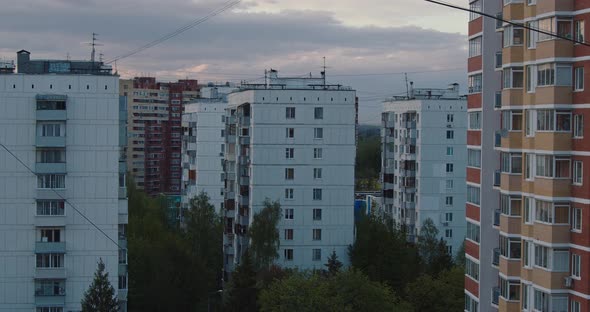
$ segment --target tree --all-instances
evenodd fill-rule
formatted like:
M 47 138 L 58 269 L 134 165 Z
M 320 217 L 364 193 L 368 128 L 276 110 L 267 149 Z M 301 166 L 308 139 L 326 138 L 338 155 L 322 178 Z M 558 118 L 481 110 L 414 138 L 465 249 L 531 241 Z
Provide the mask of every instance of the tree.
M 81 303 L 83 312 L 118 312 L 118 301 L 115 295 L 115 290 L 108 280 L 108 272 L 105 272 L 105 266 L 101 258 L 98 263 L 97 271 L 95 273 L 93 282 L 85 293 Z
M 253 312 L 257 311 L 257 296 L 258 292 L 257 287 L 257 273 L 248 250 L 242 255 L 242 261 L 233 273 L 231 281 L 226 289 L 226 292 L 224 308 L 225 311 L 253 311 Z
M 264 208 L 253 216 L 253 220 L 249 229 L 248 233 L 250 240 L 250 245 L 249 249 L 253 258 L 256 267 L 260 269 L 268 269 L 275 259 L 279 257 L 278 251 L 280 244 L 280 239 L 278 227 L 278 224 L 280 220 L 281 212 L 280 202 L 276 201 L 271 202 L 268 198 L 263 202 Z
M 436 280 L 431 275 L 423 275 L 408 285 L 406 292 L 407 296 L 407 300 L 411 305 L 415 311 L 430 311 L 434 312 L 459 311 L 463 310 L 464 300 L 464 272 L 462 268 L 458 267 L 454 267 L 453 269 L 441 272 Z
M 466 259 L 465 254 L 465 241 L 463 241 L 459 249 L 456 254 L 454 262 L 457 266 L 464 267 L 465 267 L 465 263 Z
M 356 240 L 349 249 L 349 254 L 352 266 L 363 272 L 373 281 L 383 282 L 388 284 L 397 294 L 402 294 L 407 284 L 415 279 L 420 273 L 420 261 L 415 247 L 408 243 L 405 228 L 398 225 L 389 218 L 380 218 L 374 215 L 362 216 L 356 224 Z
M 261 312 L 297 311 L 302 312 L 329 311 L 336 311 L 333 300 L 330 296 L 330 291 L 328 283 L 317 274 L 301 273 L 295 273 L 284 279 L 275 281 L 268 288 L 261 291 L 259 299 L 260 307 Z
M 453 257 L 448 253 L 446 243 L 442 238 L 438 239 L 438 229 L 436 228 L 432 219 L 428 218 L 424 222 L 421 228 L 419 237 L 418 238 L 418 246 L 419 254 L 423 262 L 425 272 L 435 277 L 442 271 L 450 269 L 453 265 Z
M 328 262 L 323 266 L 326 266 L 330 275 L 336 275 L 340 270 L 343 265 L 341 261 L 339 261 L 335 251 L 334 249 L 332 253 L 329 258 L 328 256 Z

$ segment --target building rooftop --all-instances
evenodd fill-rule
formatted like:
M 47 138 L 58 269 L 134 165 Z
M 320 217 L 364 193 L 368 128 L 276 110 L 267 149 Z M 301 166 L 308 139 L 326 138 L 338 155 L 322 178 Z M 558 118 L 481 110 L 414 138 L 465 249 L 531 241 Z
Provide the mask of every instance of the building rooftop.
M 107 65 L 102 62 L 82 60 L 46 60 L 42 59 L 32 60 L 30 57 L 31 52 L 24 50 L 17 51 L 17 72 L 20 74 L 73 74 L 96 75 L 113 75 L 111 66 Z M 14 73 L 13 69 L 10 73 Z
M 324 90 L 353 91 L 352 87 L 344 86 L 337 84 L 328 84 L 326 81 L 326 77 L 325 72 L 321 72 L 321 77 L 313 77 L 310 72 L 309 77 L 278 77 L 278 70 L 271 69 L 269 72 L 265 71 L 265 83 L 255 84 L 242 81 L 238 91 L 253 90 L 263 90 L 267 89 L 274 90 Z
M 385 102 L 403 101 L 416 100 L 466 100 L 466 95 L 460 95 L 460 91 L 459 84 L 457 83 L 450 84 L 446 89 L 428 88 L 413 88 L 413 82 L 411 82 L 409 91 L 408 95 L 398 96 L 394 96 L 391 98 L 386 100 Z

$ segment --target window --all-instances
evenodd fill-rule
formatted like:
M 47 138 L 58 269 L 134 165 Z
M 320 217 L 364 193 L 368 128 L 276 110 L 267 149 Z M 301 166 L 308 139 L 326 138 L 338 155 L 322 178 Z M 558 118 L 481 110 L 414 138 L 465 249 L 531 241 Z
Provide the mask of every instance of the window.
M 481 92 L 482 86 L 482 74 L 476 74 L 468 77 L 468 92 L 471 93 L 477 93 Z
M 557 110 L 555 114 L 556 118 L 556 131 L 565 132 L 570 132 L 571 130 L 571 118 L 572 116 L 570 111 L 563 111 Z
M 502 128 L 511 131 L 522 131 L 523 127 L 522 116 L 522 112 L 520 111 L 515 111 L 506 110 L 502 111 Z
M 127 289 L 127 275 L 119 275 L 118 278 L 118 288 L 121 289 Z
M 322 139 L 323 137 L 323 128 L 314 128 L 314 139 Z
M 521 214 L 521 198 L 517 196 L 512 196 L 504 194 L 500 194 L 500 210 L 502 214 L 510 216 L 520 216 Z
M 569 211 L 570 209 L 569 204 L 563 204 L 553 203 L 536 199 L 535 202 L 535 221 L 556 224 L 569 224 Z
M 123 248 L 119 249 L 119 264 L 128 264 L 127 249 L 121 249 Z
M 583 179 L 583 165 L 582 161 L 574 161 L 573 164 L 573 184 L 578 185 L 582 185 Z
M 475 186 L 468 185 L 467 188 L 467 202 L 472 204 L 479 205 L 480 203 L 480 188 Z
M 581 256 L 576 254 L 572 254 L 572 268 L 571 272 L 572 276 L 577 278 L 581 278 Z
M 574 115 L 574 123 L 573 136 L 576 138 L 582 138 L 583 136 L 584 129 L 583 128 L 583 115 Z
M 293 229 L 285 229 L 284 232 L 284 240 L 293 240 Z
M 527 224 L 531 224 L 533 220 L 533 214 L 535 206 L 535 202 L 533 198 L 527 197 L 523 197 L 524 203 L 524 223 Z
M 445 229 L 445 237 L 448 238 L 452 238 L 452 229 Z
M 479 312 L 479 307 L 478 309 L 479 304 L 478 302 L 467 294 L 465 294 L 465 304 L 464 311 L 469 312 Z
M 445 213 L 445 222 L 452 222 L 453 220 L 453 213 Z
M 555 63 L 548 63 L 546 64 L 537 65 L 537 86 L 549 86 L 553 85 L 562 86 L 572 86 L 572 67 L 571 65 Z
M 313 249 L 312 252 L 312 261 L 321 261 L 321 249 Z
M 550 311 L 549 305 L 549 301 L 550 295 L 539 290 L 535 289 L 534 290 L 534 309 L 538 311 Z
M 61 216 L 65 215 L 65 210 L 64 201 L 60 200 L 37 200 L 37 216 Z
M 313 209 L 313 220 L 316 221 L 322 220 L 322 209 Z
M 314 159 L 322 159 L 323 149 L 321 148 L 314 148 Z
M 520 282 L 518 281 L 506 280 L 501 277 L 499 277 L 500 285 L 500 296 L 501 296 L 505 299 L 511 301 L 516 301 L 520 300 Z
M 473 11 L 480 12 L 481 12 L 482 8 L 482 0 L 477 0 L 472 2 L 471 2 L 469 8 L 470 6 L 471 13 L 470 11 L 469 20 L 471 21 L 476 19 L 480 17 L 482 15 L 473 12 Z
M 517 27 L 510 25 L 504 27 L 503 39 L 504 43 L 504 47 L 516 46 L 523 45 L 524 40 L 524 31 L 522 27 Z
M 503 173 L 516 174 L 522 174 L 522 154 L 518 153 L 509 153 L 501 152 L 501 170 Z
M 538 110 L 536 111 L 537 119 L 537 125 L 536 130 L 539 131 L 554 131 L 555 127 L 554 126 L 554 117 L 555 111 L 553 110 Z
M 322 233 L 321 229 L 314 229 L 312 230 L 313 240 L 321 240 L 322 238 Z
M 576 67 L 574 70 L 574 90 L 577 91 L 583 91 L 584 89 L 584 67 Z
M 482 51 L 482 37 L 480 36 L 476 37 L 476 38 L 469 40 L 469 57 L 473 57 L 481 55 Z
M 544 155 L 535 155 L 536 161 L 536 176 L 539 177 L 569 178 L 570 172 L 570 161 L 569 157 L 560 156 Z
M 64 266 L 64 254 L 52 253 L 49 253 L 45 254 L 36 254 L 36 267 L 39 268 L 63 268 Z
M 468 166 L 471 167 L 480 168 L 481 166 L 481 150 L 477 149 L 468 149 Z
M 37 102 L 36 106 L 37 110 L 66 110 L 66 102 L 64 101 L 37 101 Z
M 286 137 L 289 138 L 294 138 L 294 128 L 286 128 Z
M 65 124 L 57 123 L 40 123 L 37 127 L 38 131 L 38 135 L 44 137 L 64 137 L 65 135 Z
M 448 173 L 452 173 L 454 169 L 453 167 L 455 166 L 451 163 L 447 163 L 446 166 L 446 172 Z
M 481 242 L 480 241 L 480 226 L 476 224 L 470 223 L 468 220 L 467 225 L 466 238 L 477 243 Z
M 580 208 L 574 208 L 572 212 L 572 230 L 577 232 L 581 232 L 582 230 L 582 209 Z
M 505 257 L 511 259 L 521 259 L 521 242 L 520 238 L 505 237 L 500 234 L 499 239 L 500 254 Z
M 294 157 L 294 148 L 286 148 L 285 151 L 286 159 L 293 159 Z
M 446 138 L 449 139 L 453 139 L 454 137 L 454 131 L 452 130 L 447 130 L 446 133 Z
M 450 123 L 454 122 L 454 114 L 447 114 L 447 122 Z
M 578 20 L 574 22 L 574 32 L 575 40 L 579 42 L 584 42 L 585 34 L 585 21 L 583 20 Z
M 286 119 L 295 119 L 295 107 L 286 107 Z
M 35 280 L 35 296 L 66 296 L 65 287 L 65 280 Z
M 452 156 L 454 154 L 454 150 L 453 147 L 447 147 L 446 151 L 446 155 L 448 156 Z
M 538 29 L 550 33 L 555 33 L 555 17 L 549 17 L 551 18 L 547 18 L 538 20 Z M 538 40 L 541 41 L 548 40 L 552 40 L 554 37 L 548 34 L 542 33 L 538 33 Z
M 36 162 L 39 163 L 65 163 L 66 159 L 65 160 L 66 154 L 65 149 L 39 149 L 36 153 Z
M 40 236 L 39 239 L 40 242 L 61 242 L 61 231 L 60 229 L 52 228 L 41 228 L 39 232 Z
M 63 307 L 36 307 L 36 312 L 64 312 Z
M 579 301 L 571 300 L 571 308 L 570 312 L 581 312 L 581 303 Z
M 453 189 L 453 180 L 446 180 L 445 187 L 446 185 L 446 189 Z
M 451 196 L 446 196 L 445 200 L 445 204 L 448 206 L 454 205 L 453 204 L 453 197 Z
M 288 180 L 294 180 L 294 168 L 285 168 L 285 179 Z
M 527 30 L 527 48 L 532 49 L 536 48 L 536 45 L 539 40 L 539 34 L 537 30 L 539 25 L 538 21 L 532 21 L 526 23 L 528 27 Z M 527 1 L 531 1 L 533 0 L 529 0 Z
M 38 180 L 38 183 L 37 187 L 41 189 L 64 189 L 65 187 L 65 175 L 55 174 L 43 174 L 37 176 Z
M 322 189 L 320 189 L 314 188 L 313 191 L 313 200 L 322 200 Z
M 465 274 L 477 281 L 479 280 L 479 264 L 474 262 L 470 258 L 466 258 L 465 261 Z
M 290 208 L 286 209 L 285 210 L 285 215 L 284 213 L 285 219 L 289 220 L 293 220 L 294 218 L 294 209 Z
M 293 249 L 285 249 L 284 252 L 284 257 L 286 261 L 292 261 L 293 259 Z
M 285 190 L 285 199 L 293 199 L 294 197 L 294 189 L 290 188 L 286 189 Z
M 314 168 L 314 179 L 322 179 L 322 168 Z
M 317 107 L 315 108 L 314 109 L 314 117 L 316 120 L 319 119 L 323 119 L 323 107 Z
M 476 111 L 478 112 L 469 112 L 468 114 L 469 120 L 468 118 L 469 124 L 469 129 L 472 130 L 480 130 L 481 128 L 481 111 Z
M 523 68 L 524 67 L 512 67 L 508 68 L 503 69 L 503 76 L 504 74 L 503 80 L 504 84 L 503 85 L 505 89 L 516 88 L 523 88 L 524 75 Z
M 529 65 L 525 67 L 526 71 L 526 82 L 525 80 L 526 87 L 526 91 L 530 93 L 534 92 L 535 90 L 535 80 L 536 82 L 535 76 L 536 72 L 535 65 Z

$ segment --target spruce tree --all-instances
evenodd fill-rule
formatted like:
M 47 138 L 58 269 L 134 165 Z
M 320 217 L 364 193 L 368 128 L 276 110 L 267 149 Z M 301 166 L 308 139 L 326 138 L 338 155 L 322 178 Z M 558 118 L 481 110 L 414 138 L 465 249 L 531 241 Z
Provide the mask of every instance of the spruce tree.
M 334 249 L 332 253 L 329 258 L 328 256 L 328 262 L 323 266 L 326 266 L 328 270 L 328 273 L 332 276 L 336 275 L 340 270 L 343 265 L 341 261 L 339 261 L 335 251 Z
M 118 312 L 118 301 L 115 295 L 115 290 L 108 280 L 108 272 L 105 272 L 105 266 L 101 258 L 98 263 L 98 268 L 94 275 L 94 280 L 88 289 L 84 294 L 84 296 L 81 302 L 83 312 Z

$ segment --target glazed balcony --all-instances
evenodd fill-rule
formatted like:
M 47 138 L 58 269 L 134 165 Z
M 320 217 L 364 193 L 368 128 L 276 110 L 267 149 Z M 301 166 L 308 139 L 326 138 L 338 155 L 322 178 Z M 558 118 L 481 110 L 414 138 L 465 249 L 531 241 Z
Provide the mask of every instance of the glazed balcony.
M 522 131 L 507 131 L 506 135 L 502 137 L 501 142 L 501 146 L 502 148 L 511 149 L 522 149 L 523 133 Z
M 504 106 L 519 106 L 523 105 L 523 89 L 503 89 L 502 92 L 501 105 Z
M 35 253 L 66 253 L 66 246 L 65 242 L 35 242 Z
M 36 268 L 35 271 L 35 279 L 66 279 L 66 270 L 63 266 L 59 268 Z
M 511 3 L 503 6 L 503 16 L 504 20 L 510 21 L 513 20 L 523 20 L 524 16 L 524 1 L 517 3 Z
M 552 12 L 567 12 L 575 10 L 574 5 L 574 0 L 561 0 L 557 1 L 553 0 L 537 0 L 536 9 L 536 15 L 539 15 Z
M 520 259 L 509 259 L 505 257 L 501 256 L 500 255 L 499 262 L 499 272 L 507 276 L 520 276 L 521 263 Z
M 524 49 L 525 49 L 523 45 L 518 45 L 514 46 L 504 47 L 501 54 L 502 60 L 502 64 L 507 64 L 522 63 L 523 61 L 524 53 Z
M 507 301 L 502 297 L 501 296 L 499 302 L 498 307 L 498 311 L 509 312 L 520 312 L 521 310 L 521 305 L 520 301 Z
M 572 151 L 572 132 L 536 132 L 534 139 L 534 147 L 531 146 L 531 149 L 543 150 L 560 151 Z
M 501 214 L 500 217 L 500 231 L 505 233 L 512 234 L 520 234 L 521 232 L 521 217 L 517 216 L 509 216 Z
M 518 192 L 521 191 L 522 187 L 522 175 L 520 174 L 515 174 L 501 173 L 500 188 L 504 190 L 509 190 L 514 192 Z

